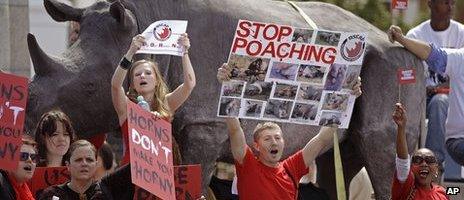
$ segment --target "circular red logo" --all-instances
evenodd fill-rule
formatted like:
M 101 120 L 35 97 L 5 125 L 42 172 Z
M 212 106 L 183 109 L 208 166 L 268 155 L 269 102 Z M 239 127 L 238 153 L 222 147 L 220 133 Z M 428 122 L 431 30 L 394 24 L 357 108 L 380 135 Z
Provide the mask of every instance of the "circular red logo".
M 169 39 L 170 35 L 171 37 L 172 32 L 171 28 L 166 24 L 158 24 L 154 29 L 153 33 L 156 39 L 160 41 L 164 41 L 168 39 Z
M 366 38 L 361 35 L 356 34 L 350 36 L 346 39 L 343 42 L 341 46 L 341 56 L 347 61 L 351 62 L 355 61 L 359 59 L 363 53 L 365 48 L 365 39 Z

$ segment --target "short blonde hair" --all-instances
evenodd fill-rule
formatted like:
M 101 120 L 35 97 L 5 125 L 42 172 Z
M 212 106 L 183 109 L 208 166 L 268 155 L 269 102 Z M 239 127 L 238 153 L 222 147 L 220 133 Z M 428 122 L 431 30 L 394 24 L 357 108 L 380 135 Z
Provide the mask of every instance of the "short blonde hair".
M 259 137 L 259 135 L 262 131 L 267 130 L 277 130 L 281 132 L 281 129 L 279 125 L 273 122 L 265 122 L 263 123 L 259 123 L 255 128 L 253 132 L 254 142 L 258 141 Z

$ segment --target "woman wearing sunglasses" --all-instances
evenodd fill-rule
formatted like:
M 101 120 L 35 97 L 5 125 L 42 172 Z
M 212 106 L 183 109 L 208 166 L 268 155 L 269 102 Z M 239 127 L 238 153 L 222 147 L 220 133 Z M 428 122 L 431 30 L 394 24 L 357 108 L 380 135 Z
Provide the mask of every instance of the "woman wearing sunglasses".
M 36 150 L 36 142 L 30 137 L 24 134 L 22 141 L 22 145 L 20 149 L 20 159 L 18 167 L 15 171 L 7 172 L 0 169 L 0 200 L 34 200 L 33 196 L 26 182 L 31 179 L 33 175 L 35 170 L 37 157 Z
M 392 200 L 420 200 L 424 199 L 437 200 L 447 200 L 448 198 L 445 194 L 444 188 L 431 182 L 438 174 L 438 167 L 437 160 L 434 154 L 431 150 L 424 148 L 416 150 L 410 160 L 409 156 L 405 130 L 407 120 L 406 111 L 402 104 L 396 103 L 393 115 L 393 119 L 397 125 L 397 138 L 396 149 L 397 153 L 396 164 L 396 171 L 394 177 L 392 188 Z

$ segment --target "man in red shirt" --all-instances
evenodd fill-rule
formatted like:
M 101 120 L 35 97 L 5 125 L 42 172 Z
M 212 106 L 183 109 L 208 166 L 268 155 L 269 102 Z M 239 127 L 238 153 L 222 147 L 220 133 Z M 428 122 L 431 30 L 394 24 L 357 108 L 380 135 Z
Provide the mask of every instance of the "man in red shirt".
M 317 135 L 309 141 L 305 147 L 280 163 L 284 147 L 284 141 L 280 127 L 276 124 L 271 122 L 262 123 L 257 125 L 253 133 L 254 139 L 254 149 L 259 153 L 256 157 L 246 142 L 245 135 L 237 118 L 227 118 L 226 123 L 228 127 L 232 154 L 235 160 L 235 164 L 238 178 L 238 193 L 240 200 L 254 200 L 259 199 L 274 200 L 292 200 L 297 198 L 297 186 L 302 176 L 308 173 L 309 167 L 318 155 L 326 151 L 333 144 L 333 136 L 337 129 L 336 127 L 322 127 Z M 217 79 L 221 82 L 230 78 L 230 72 L 226 63 L 218 71 Z M 355 95 L 359 96 L 361 93 L 360 79 L 353 89 Z

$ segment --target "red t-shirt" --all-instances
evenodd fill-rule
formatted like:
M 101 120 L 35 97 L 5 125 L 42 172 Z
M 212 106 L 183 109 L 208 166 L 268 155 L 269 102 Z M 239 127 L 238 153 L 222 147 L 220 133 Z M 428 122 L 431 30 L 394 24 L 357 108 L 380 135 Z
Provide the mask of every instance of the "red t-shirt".
M 407 200 L 408 197 L 414 185 L 414 176 L 410 169 L 409 174 L 405 182 L 401 183 L 398 179 L 396 175 L 397 172 L 395 171 L 392 187 L 392 200 Z M 421 188 L 416 188 L 412 200 L 447 200 L 450 199 L 446 196 L 444 188 L 438 185 L 434 184 L 432 184 L 432 188 L 429 190 Z
M 255 200 L 260 199 L 273 200 L 271 199 L 280 200 L 292 200 L 297 198 L 297 190 L 296 186 L 303 175 L 307 174 L 309 170 L 305 164 L 303 158 L 302 151 L 299 151 L 282 162 L 275 168 L 267 166 L 260 162 L 253 154 L 250 148 L 247 146 L 242 165 L 235 161 L 235 165 L 237 173 L 237 186 L 240 200 Z M 285 167 L 291 176 L 291 177 L 286 173 Z

